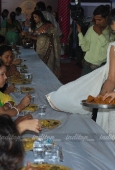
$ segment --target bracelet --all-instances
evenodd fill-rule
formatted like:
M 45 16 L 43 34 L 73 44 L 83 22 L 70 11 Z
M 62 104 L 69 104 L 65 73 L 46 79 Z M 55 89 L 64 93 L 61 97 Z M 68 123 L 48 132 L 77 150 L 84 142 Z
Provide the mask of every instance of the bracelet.
M 10 102 L 6 102 L 5 104 L 9 104 L 9 106 L 12 110 L 12 104 Z
M 14 107 L 11 108 L 14 109 L 17 111 L 17 115 L 19 115 L 19 111 L 18 108 Z

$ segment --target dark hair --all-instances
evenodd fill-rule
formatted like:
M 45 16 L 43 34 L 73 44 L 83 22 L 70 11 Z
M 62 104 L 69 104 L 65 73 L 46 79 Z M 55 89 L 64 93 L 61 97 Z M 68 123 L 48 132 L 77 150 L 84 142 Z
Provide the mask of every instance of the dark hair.
M 48 9 L 52 10 L 52 6 L 47 6 L 47 10 Z
M 3 19 L 8 16 L 9 12 L 7 9 L 4 9 L 1 14 L 1 15 Z
M 5 43 L 5 37 L 2 35 L 0 35 L 0 45 L 4 43 Z
M 110 26 L 115 20 L 115 8 L 113 9 L 112 9 L 108 18 L 108 25 Z
M 10 46 L 6 45 L 1 45 L 0 48 L 0 56 L 2 56 L 5 52 L 10 51 L 12 51 L 12 48 Z
M 44 11 L 46 11 L 46 6 L 44 2 L 40 1 L 37 3 L 36 2 L 36 6 L 37 6 L 39 10 Z
M 18 163 L 22 160 L 24 151 L 23 148 L 22 141 L 21 143 L 21 138 L 15 124 L 9 115 L 0 115 L 0 169 L 5 170 L 16 170 L 17 168 Z
M 2 13 L 9 13 L 9 10 L 5 9 L 4 9 Z
M 105 17 L 109 16 L 110 10 L 108 7 L 109 6 L 103 5 L 98 6 L 94 11 L 93 14 L 95 16 L 96 15 L 100 15 L 104 18 L 107 18 Z
M 15 10 L 16 12 L 20 12 L 21 14 L 22 9 L 19 7 L 18 6 Z
M 44 16 L 40 10 L 35 10 L 31 15 L 31 28 L 34 29 L 36 28 L 36 22 L 34 21 L 33 14 L 34 14 L 40 17 L 42 22 L 45 23 L 52 23 L 50 21 L 46 20 Z
M 15 20 L 16 14 L 15 12 L 11 12 L 10 14 L 10 18 L 13 22 Z

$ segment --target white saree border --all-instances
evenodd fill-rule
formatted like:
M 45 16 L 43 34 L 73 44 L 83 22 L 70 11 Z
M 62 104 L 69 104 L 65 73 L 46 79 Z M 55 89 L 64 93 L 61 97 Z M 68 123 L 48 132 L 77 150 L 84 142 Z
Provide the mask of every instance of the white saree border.
M 50 105 L 53 109 L 61 112 L 61 110 L 60 110 L 51 102 L 50 97 L 47 93 L 46 97 Z

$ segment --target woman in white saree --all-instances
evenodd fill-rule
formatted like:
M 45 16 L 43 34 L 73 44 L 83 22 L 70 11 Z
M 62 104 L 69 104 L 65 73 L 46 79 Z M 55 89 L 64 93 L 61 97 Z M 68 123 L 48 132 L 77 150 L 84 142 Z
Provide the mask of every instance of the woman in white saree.
M 104 66 L 99 68 L 92 72 L 74 81 L 60 87 L 57 91 L 47 94 L 46 97 L 52 108 L 55 109 L 66 112 L 83 114 L 87 114 L 90 112 L 87 108 L 83 108 L 81 104 L 80 104 L 82 100 L 86 99 L 89 95 L 96 96 L 100 94 L 106 97 L 112 94 L 106 94 L 114 91 L 115 87 L 115 42 L 109 44 L 107 55 L 107 62 Z M 115 133 L 115 110 L 107 110 L 99 109 L 96 122 L 98 123 L 98 125 L 102 127 L 107 133 L 111 134 Z M 114 8 L 111 12 L 109 19 L 109 24 L 114 32 L 115 30 L 115 10 Z

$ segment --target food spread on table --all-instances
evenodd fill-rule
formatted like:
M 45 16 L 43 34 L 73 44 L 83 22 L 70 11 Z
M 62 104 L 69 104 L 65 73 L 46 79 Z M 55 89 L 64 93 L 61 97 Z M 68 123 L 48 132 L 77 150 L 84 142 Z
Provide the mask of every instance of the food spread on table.
M 103 101 L 103 96 L 94 97 L 90 95 L 89 95 L 86 101 L 86 103 L 90 103 L 94 104 L 92 103 L 97 104 L 108 104 L 115 105 L 115 99 L 110 102 L 109 102 L 111 98 L 112 97 L 109 97 L 104 100 Z
M 21 90 L 19 90 L 23 93 L 27 93 L 36 91 L 35 90 L 35 89 L 31 87 L 21 87 Z
M 36 139 L 37 138 L 25 138 L 21 141 L 23 141 L 24 150 L 27 151 L 34 149 L 33 148 L 33 144 Z
M 35 169 L 42 170 L 73 170 L 68 167 L 62 165 L 48 164 L 39 164 L 37 165 L 32 165 L 32 166 L 37 168 Z M 26 167 L 24 167 L 20 170 L 25 170 Z
M 34 104 L 31 104 L 24 109 L 25 110 L 29 111 L 34 112 L 38 110 L 38 105 Z
M 13 84 L 27 84 L 31 82 L 31 79 L 25 79 L 24 75 L 17 76 L 13 75 L 15 76 L 11 76 L 9 79 L 9 82 Z
M 50 129 L 55 128 L 61 124 L 61 121 L 57 120 L 49 119 L 45 119 L 43 120 L 44 119 L 40 120 L 42 127 L 45 128 Z
M 69 168 L 61 165 L 49 164 L 45 164 L 44 160 L 43 159 L 44 164 L 39 164 L 35 165 L 33 163 L 32 166 L 39 170 L 72 170 Z M 42 128 L 51 129 L 55 128 L 61 124 L 61 121 L 52 119 L 44 119 L 40 120 Z M 30 83 L 30 80 L 26 79 L 26 74 L 22 74 L 18 76 L 12 76 L 9 78 L 9 82 L 13 84 L 23 84 Z M 33 150 L 33 145 L 34 147 L 35 142 L 42 142 L 37 140 L 40 138 L 32 138 L 28 137 L 30 138 L 25 138 L 22 140 L 24 148 L 25 151 L 29 151 Z M 45 150 L 46 154 L 52 154 L 54 145 L 54 142 L 50 139 L 46 139 L 48 140 L 43 140 L 42 144 L 44 145 Z M 19 94 L 23 93 L 26 93 L 35 92 L 35 89 L 32 87 L 24 86 L 24 85 L 20 87 L 15 87 L 15 92 L 22 92 Z M 39 106 L 35 104 L 30 104 L 30 105 L 26 107 L 23 111 L 26 112 L 34 112 L 38 110 L 39 108 Z M 24 116 L 19 116 L 17 120 L 14 122 L 17 124 L 21 121 L 26 120 L 26 118 L 26 117 L 30 119 L 27 119 L 28 120 L 32 119 L 33 117 L 32 118 L 31 114 L 28 114 Z M 20 68 L 19 69 L 20 73 L 22 71 L 29 72 L 25 69 L 27 69 L 27 66 L 25 65 L 18 65 L 16 66 Z M 62 162 L 61 161 L 61 158 L 59 150 L 56 150 L 59 152 L 57 156 L 58 161 Z M 24 167 L 20 170 L 24 170 L 27 168 L 25 167 Z M 31 80 L 32 82 L 32 79 Z

